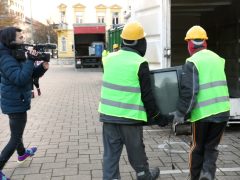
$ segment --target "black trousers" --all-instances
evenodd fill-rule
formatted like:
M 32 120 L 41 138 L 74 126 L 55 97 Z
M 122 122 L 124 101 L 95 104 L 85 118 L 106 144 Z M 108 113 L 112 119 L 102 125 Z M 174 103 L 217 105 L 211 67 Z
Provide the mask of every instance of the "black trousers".
M 23 134 L 27 120 L 27 113 L 25 112 L 23 113 L 18 113 L 8 114 L 9 118 L 9 122 L 11 134 L 10 140 L 9 141 L 2 151 L 0 155 L 0 170 L 2 170 L 7 161 L 8 161 L 15 151 L 16 149 L 19 156 L 23 155 L 25 152 L 25 150 L 22 139 Z
M 189 156 L 189 166 L 190 170 L 191 180 L 197 180 L 201 179 L 202 176 L 207 177 L 206 179 L 212 180 L 215 178 L 216 166 L 216 162 L 219 154 L 218 147 L 219 144 L 227 123 L 227 122 L 216 123 L 210 122 L 204 122 L 198 121 L 192 124 L 192 143 Z
M 33 78 L 33 81 L 32 90 L 34 90 L 34 85 L 37 89 L 38 88 L 40 87 L 39 82 L 39 78 Z
M 148 159 L 145 152 L 145 146 L 143 142 L 143 126 L 125 125 L 119 124 L 103 123 L 103 142 L 104 146 L 103 165 L 103 180 L 107 180 L 120 179 L 119 164 L 120 157 L 123 149 L 123 145 L 125 145 L 127 152 L 129 161 L 131 165 L 136 172 L 149 171 L 149 165 L 147 161 Z

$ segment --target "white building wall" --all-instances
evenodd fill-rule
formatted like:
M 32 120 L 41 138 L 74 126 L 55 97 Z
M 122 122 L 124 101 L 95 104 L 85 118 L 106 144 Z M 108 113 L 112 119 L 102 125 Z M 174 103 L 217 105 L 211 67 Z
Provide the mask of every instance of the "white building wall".
M 171 23 L 170 18 L 170 0 L 138 0 L 138 3 L 135 3 L 135 0 L 131 0 L 132 8 L 132 15 L 129 21 L 133 21 L 134 20 L 139 21 L 142 25 L 146 33 L 146 38 L 148 46 L 145 57 L 147 58 L 150 65 L 150 69 L 154 69 L 165 68 L 170 67 L 171 63 L 171 58 L 170 41 L 171 43 L 170 34 L 171 32 L 170 27 Z

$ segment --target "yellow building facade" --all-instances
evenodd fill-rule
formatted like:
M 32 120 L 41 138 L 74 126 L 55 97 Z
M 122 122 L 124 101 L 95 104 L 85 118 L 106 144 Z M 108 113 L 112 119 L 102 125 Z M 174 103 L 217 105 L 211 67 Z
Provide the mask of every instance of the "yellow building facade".
M 74 57 L 74 53 L 73 44 L 74 40 L 73 39 L 73 31 L 71 30 L 61 30 L 63 31 L 59 31 L 57 32 L 58 40 L 58 57 L 61 58 L 65 58 Z
M 114 25 L 121 24 L 125 23 L 124 15 L 126 14 L 126 10 L 129 9 L 128 0 L 102 0 L 100 4 L 99 1 L 93 1 L 88 2 L 84 1 L 78 1 L 71 3 L 67 1 L 62 3 L 58 5 L 58 18 L 59 16 L 58 23 L 57 33 L 58 39 L 58 58 L 74 58 L 75 54 L 74 49 L 74 36 L 73 27 L 79 24 L 98 23 L 104 23 L 106 26 L 106 30 L 110 28 Z

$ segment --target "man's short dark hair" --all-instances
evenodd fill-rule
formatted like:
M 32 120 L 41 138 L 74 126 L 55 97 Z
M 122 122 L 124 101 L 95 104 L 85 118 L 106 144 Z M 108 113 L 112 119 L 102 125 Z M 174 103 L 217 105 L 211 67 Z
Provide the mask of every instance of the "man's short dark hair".
M 10 47 L 11 42 L 15 41 L 16 39 L 16 32 L 21 32 L 23 31 L 19 28 L 15 27 L 7 27 L 3 29 L 0 32 L 0 42 L 7 47 Z

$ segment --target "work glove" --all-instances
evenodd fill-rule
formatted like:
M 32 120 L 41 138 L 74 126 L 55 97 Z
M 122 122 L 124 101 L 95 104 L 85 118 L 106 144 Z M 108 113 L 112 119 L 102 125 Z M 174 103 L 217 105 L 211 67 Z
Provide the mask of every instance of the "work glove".
M 153 118 L 156 124 L 162 127 L 166 126 L 171 122 L 173 121 L 174 115 L 168 114 L 170 115 L 166 115 L 159 113 L 154 117 Z
M 178 124 L 183 124 L 185 122 L 184 119 L 184 115 L 178 111 L 174 111 L 174 112 L 169 113 L 169 115 L 173 115 L 174 116 L 173 120 L 173 124 L 177 125 Z

